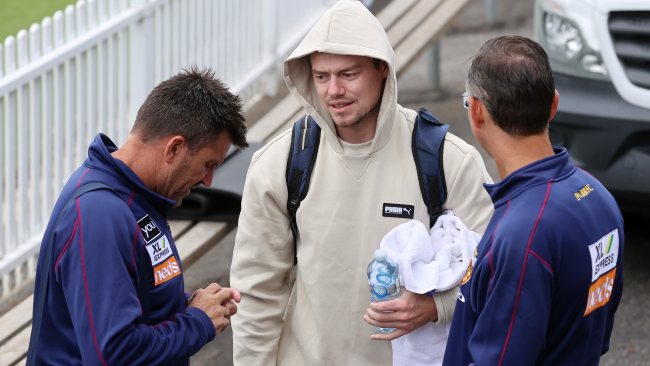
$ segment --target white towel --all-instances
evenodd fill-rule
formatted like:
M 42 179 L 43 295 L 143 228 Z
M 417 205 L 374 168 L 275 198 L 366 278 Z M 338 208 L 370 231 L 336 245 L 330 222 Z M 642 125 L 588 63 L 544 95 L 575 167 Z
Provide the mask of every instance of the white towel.
M 474 251 L 482 236 L 470 230 L 448 209 L 438 219 L 429 232 L 421 222 L 412 220 L 398 226 L 385 235 L 379 246 L 387 250 L 388 257 L 399 264 L 400 283 L 408 290 L 415 293 L 424 294 L 432 290 L 443 291 L 451 289 L 459 284 L 466 271 Z M 393 355 L 393 365 L 440 365 L 442 361 L 450 326 L 427 323 L 418 329 L 392 341 Z

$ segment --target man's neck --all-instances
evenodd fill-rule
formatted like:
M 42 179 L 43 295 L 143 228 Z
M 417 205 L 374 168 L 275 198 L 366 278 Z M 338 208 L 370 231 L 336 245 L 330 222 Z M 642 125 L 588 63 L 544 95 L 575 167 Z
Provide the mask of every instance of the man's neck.
M 339 127 L 335 125 L 336 135 L 342 140 L 350 144 L 362 144 L 371 141 L 375 135 L 378 123 L 378 115 L 379 109 L 375 108 L 374 110 L 352 125 L 344 127 Z
M 155 189 L 155 176 L 156 170 L 155 159 L 151 159 L 155 156 L 157 148 L 155 145 L 150 145 L 143 143 L 140 139 L 133 135 L 129 135 L 124 145 L 114 152 L 112 154 L 113 157 L 121 161 L 131 169 L 142 181 L 149 189 Z
M 532 136 L 520 137 L 511 136 L 507 134 L 500 139 L 498 139 L 499 143 L 492 147 L 492 155 L 496 163 L 497 170 L 501 180 L 502 180 L 513 172 L 527 165 L 537 161 L 555 155 L 547 133 Z
M 365 129 L 360 129 L 354 128 L 358 126 L 352 126 L 340 128 L 337 127 L 336 130 L 338 137 L 342 140 L 350 144 L 361 144 L 370 141 L 374 138 L 376 123 L 372 131 Z

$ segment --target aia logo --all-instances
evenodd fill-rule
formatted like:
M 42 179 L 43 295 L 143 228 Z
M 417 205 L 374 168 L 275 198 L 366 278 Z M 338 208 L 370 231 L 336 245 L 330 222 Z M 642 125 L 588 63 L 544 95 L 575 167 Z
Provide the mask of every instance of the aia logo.
M 153 240 L 160 235 L 160 231 L 156 224 L 149 216 L 150 215 L 146 215 L 138 221 L 138 225 L 141 231 L 143 237 L 146 243 L 150 243 Z

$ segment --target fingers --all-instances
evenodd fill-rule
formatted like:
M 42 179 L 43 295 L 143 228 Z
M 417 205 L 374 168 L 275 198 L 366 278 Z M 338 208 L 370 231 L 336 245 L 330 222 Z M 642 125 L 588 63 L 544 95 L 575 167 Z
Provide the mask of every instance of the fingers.
M 405 310 L 405 303 L 402 299 L 398 298 L 398 299 L 380 302 L 370 302 L 369 308 L 377 312 L 393 312 L 398 311 Z
M 225 330 L 228 326 L 230 322 L 228 318 L 221 318 L 219 319 L 213 319 L 213 323 L 216 333 L 219 334 Z
M 406 314 L 402 312 L 390 311 L 391 312 L 385 311 L 377 311 L 369 307 L 367 308 L 365 316 L 369 319 L 375 322 L 383 322 L 381 323 L 390 322 L 402 322 L 406 320 Z
M 195 306 L 200 309 L 209 317 L 213 324 L 215 330 L 218 334 L 225 329 L 229 325 L 232 308 L 229 306 L 224 306 L 218 303 L 217 303 L 216 299 L 211 299 L 210 304 L 206 306 Z
M 213 282 L 204 289 L 199 289 L 190 297 L 190 301 L 188 306 L 192 306 L 201 309 L 212 321 L 216 332 L 219 333 L 226 329 L 230 322 L 230 317 L 238 312 L 236 303 L 241 302 L 241 294 L 237 289 L 231 288 L 224 288 Z
M 237 307 L 236 303 L 239 303 L 241 300 L 241 295 L 238 290 L 232 288 L 222 289 L 223 290 L 216 294 L 220 298 L 227 296 L 225 300 L 221 302 L 221 305 L 225 307 L 228 311 L 228 317 L 237 314 Z
M 423 296 L 409 291 L 402 287 L 401 290 L 401 294 L 398 298 L 391 300 L 379 302 L 371 302 L 369 307 L 379 312 L 385 312 L 408 311 L 411 306 L 418 296 Z
M 363 317 L 366 322 L 367 323 L 373 326 L 385 328 L 397 328 L 409 330 L 411 327 L 409 322 L 399 318 L 399 314 L 391 313 L 372 314 L 366 313 Z
M 236 314 L 238 309 L 236 304 L 234 302 L 230 301 L 228 301 L 222 306 L 225 306 L 228 311 L 230 317 Z
M 241 292 L 240 294 L 239 290 L 233 288 L 233 291 L 234 289 L 236 295 L 235 295 L 234 299 L 238 304 L 241 300 Z
M 388 333 L 380 333 L 372 334 L 370 337 L 371 340 L 392 340 L 400 337 L 404 335 L 409 333 L 408 331 L 400 329 L 396 329 L 395 331 Z
M 220 305 L 230 300 L 233 300 L 238 303 L 241 298 L 241 296 L 238 290 L 231 288 L 223 288 L 215 294 L 216 298 Z
M 389 328 L 395 328 L 394 332 L 386 333 L 376 333 L 371 335 L 370 338 L 372 340 L 392 340 L 402 336 L 409 333 L 414 330 L 410 327 L 409 323 L 400 321 L 378 321 L 365 314 L 364 319 L 367 323 L 376 327 Z
M 212 283 L 210 284 L 203 290 L 211 294 L 214 294 L 220 291 L 222 288 L 219 284 L 215 283 Z M 196 291 L 200 291 L 202 290 L 198 290 Z
M 232 300 L 233 300 L 237 303 L 239 303 L 241 300 L 241 296 L 240 292 L 237 289 L 233 288 L 229 288 L 231 289 L 233 293 Z
M 416 294 L 404 290 L 400 298 L 384 302 L 370 303 L 364 315 L 364 320 L 371 325 L 384 328 L 397 328 L 396 331 L 386 334 L 376 334 L 370 337 L 372 339 L 391 340 L 411 332 L 431 320 L 437 318 L 437 310 L 432 297 L 426 295 Z

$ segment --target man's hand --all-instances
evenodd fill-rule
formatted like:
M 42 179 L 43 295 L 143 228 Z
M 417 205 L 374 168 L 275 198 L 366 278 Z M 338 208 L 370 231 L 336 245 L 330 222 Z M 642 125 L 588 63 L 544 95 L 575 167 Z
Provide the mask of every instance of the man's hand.
M 239 291 L 233 288 L 222 288 L 216 283 L 212 283 L 204 289 L 200 289 L 194 292 L 189 299 L 188 307 L 192 306 L 200 309 L 205 312 L 212 321 L 217 334 L 226 329 L 230 321 L 230 317 L 237 312 L 237 307 L 236 303 L 240 303 L 241 297 Z
M 433 297 L 423 294 L 416 294 L 402 288 L 402 293 L 400 297 L 393 300 L 381 302 L 371 302 L 364 316 L 364 320 L 368 323 L 374 326 L 386 328 L 398 328 L 391 333 L 381 334 L 373 334 L 370 338 L 374 340 L 391 340 L 409 333 L 430 321 L 437 320 L 438 315 Z

